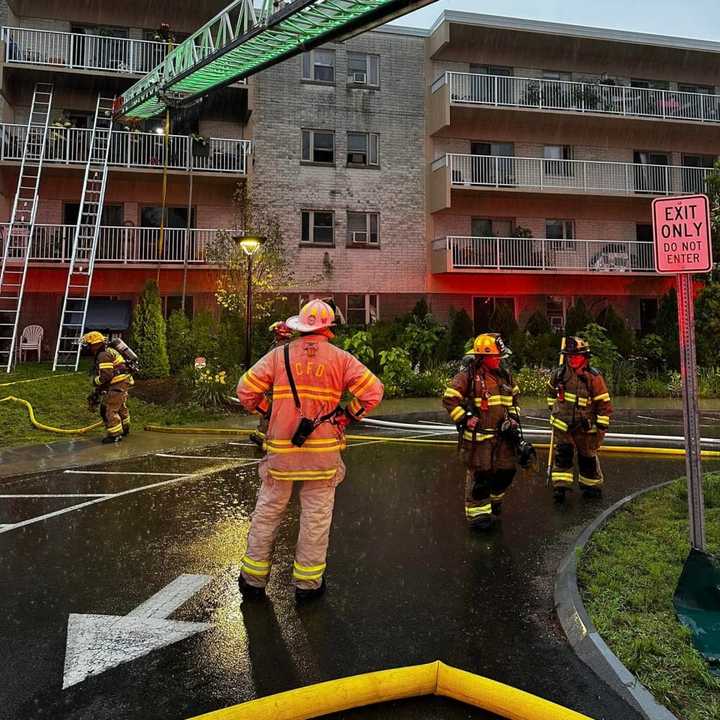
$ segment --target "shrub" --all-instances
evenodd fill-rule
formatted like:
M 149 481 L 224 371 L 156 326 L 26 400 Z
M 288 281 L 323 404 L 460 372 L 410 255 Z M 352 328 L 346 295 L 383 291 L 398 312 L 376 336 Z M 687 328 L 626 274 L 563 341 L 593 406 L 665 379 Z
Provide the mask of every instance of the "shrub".
M 698 382 L 699 396 L 706 398 L 715 398 L 720 397 L 720 368 L 714 367 L 712 368 L 701 368 L 699 372 Z
M 379 353 L 380 358 L 381 378 L 386 387 L 386 394 L 390 397 L 399 395 L 404 389 L 408 380 L 413 373 L 412 365 L 409 352 L 405 348 L 397 347 L 388 349 Z
M 547 386 L 549 382 L 552 371 L 545 368 L 531 368 L 523 367 L 514 377 L 515 381 L 520 389 L 521 396 L 532 397 L 546 397 L 547 393 Z
M 524 332 L 532 336 L 537 336 L 552 333 L 552 328 L 549 321 L 545 315 L 539 311 L 535 311 L 528 319 Z
M 641 368 L 647 373 L 656 373 L 664 370 L 667 364 L 667 360 L 665 354 L 665 346 L 663 338 L 655 334 L 647 334 L 639 342 L 636 351 Z
M 229 392 L 226 371 L 216 371 L 207 367 L 202 369 L 193 369 L 193 387 L 192 398 L 194 402 L 204 408 L 216 410 L 225 407 L 227 404 L 226 397 Z
M 698 361 L 703 365 L 712 366 L 720 355 L 720 282 L 710 282 L 701 291 L 696 301 L 696 326 Z
M 375 356 L 375 353 L 371 344 L 371 337 L 369 332 L 365 331 L 358 331 L 343 338 L 340 344 L 342 348 L 356 357 L 363 363 L 367 365 L 371 363 Z
M 651 398 L 664 397 L 668 396 L 668 380 L 658 375 L 650 375 L 638 381 L 635 394 L 639 397 L 646 397 Z
M 452 372 L 449 366 L 445 365 L 429 370 L 415 374 L 414 372 L 407 378 L 405 383 L 404 394 L 409 397 L 440 397 L 448 385 L 451 378 Z
M 411 312 L 411 317 L 422 319 L 426 318 L 430 314 L 430 310 L 426 299 L 427 298 L 423 297 L 417 301 Z
M 438 362 L 442 360 L 442 345 L 441 341 L 446 330 L 430 314 L 422 318 L 414 317 L 404 330 L 402 338 L 402 344 L 408 350 L 412 363 L 425 370 L 433 361 Z
M 191 362 L 194 356 L 193 351 L 191 335 L 191 323 L 183 311 L 179 310 L 175 310 L 171 314 L 167 322 L 166 331 L 167 350 L 170 370 L 174 375 Z
M 682 397 L 682 382 L 681 373 L 673 371 L 670 374 L 666 387 L 665 397 L 668 393 L 672 397 Z
M 597 318 L 597 324 L 606 329 L 608 337 L 613 343 L 622 356 L 627 357 L 632 353 L 634 342 L 634 333 L 627 325 L 624 319 L 618 315 L 612 306 L 608 306 L 604 310 L 600 312 Z
M 158 288 L 155 282 L 149 280 L 133 310 L 130 334 L 130 344 L 139 357 L 140 367 L 140 376 L 146 378 L 155 378 L 168 376 L 170 371 L 166 341 L 166 327 L 162 312 L 162 308 Z
M 592 323 L 581 331 L 581 336 L 589 343 L 592 353 L 592 365 L 600 370 L 604 375 L 609 386 L 612 391 L 617 390 L 617 371 L 622 358 L 613 342 L 609 337 L 605 327 Z
M 518 330 L 518 325 L 515 319 L 512 308 L 504 303 L 496 303 L 495 307 L 490 317 L 489 323 L 493 332 L 498 332 L 507 343 L 510 339 Z
M 577 335 L 581 330 L 594 321 L 583 300 L 579 298 L 567 311 L 565 323 L 565 334 L 569 336 Z
M 449 314 L 449 328 L 448 333 L 447 356 L 449 359 L 458 358 L 464 354 L 467 341 L 473 337 L 474 330 L 472 321 L 467 312 L 463 309 L 456 311 L 451 306 Z
M 678 370 L 680 366 L 678 326 L 678 317 L 677 296 L 674 288 L 672 288 L 661 300 L 658 307 L 657 324 L 657 328 L 660 332 L 664 343 L 664 353 L 669 369 Z
M 216 360 L 219 346 L 218 339 L 218 330 L 217 325 L 213 316 L 209 311 L 200 311 L 195 314 L 192 320 L 191 327 L 192 348 L 195 356 L 202 356 Z

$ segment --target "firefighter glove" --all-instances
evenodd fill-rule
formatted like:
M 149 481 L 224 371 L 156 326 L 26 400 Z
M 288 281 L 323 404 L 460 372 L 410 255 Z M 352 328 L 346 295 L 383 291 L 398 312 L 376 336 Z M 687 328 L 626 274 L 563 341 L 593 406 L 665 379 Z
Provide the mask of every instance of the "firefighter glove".
M 466 429 L 470 431 L 475 431 L 479 423 L 479 419 L 473 415 L 467 416 L 464 424 Z
M 583 431 L 588 432 L 592 429 L 592 423 L 590 419 L 586 417 L 582 417 L 580 421 L 580 426 Z
M 352 422 L 352 418 L 348 414 L 343 408 L 339 408 L 331 421 L 340 429 L 344 431 Z

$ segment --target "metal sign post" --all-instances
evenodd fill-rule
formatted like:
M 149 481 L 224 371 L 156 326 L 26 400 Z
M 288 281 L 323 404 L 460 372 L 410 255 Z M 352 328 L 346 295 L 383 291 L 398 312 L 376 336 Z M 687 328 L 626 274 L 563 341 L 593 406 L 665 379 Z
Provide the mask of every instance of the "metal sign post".
M 693 547 L 705 551 L 704 507 L 699 423 L 693 287 L 692 274 L 708 272 L 712 266 L 710 230 L 709 201 L 705 195 L 657 199 L 653 201 L 653 223 L 655 246 L 655 264 L 657 272 L 676 274 L 677 284 L 678 316 L 681 368 L 683 387 L 683 414 L 686 443 L 686 461 L 690 530 L 690 540 Z

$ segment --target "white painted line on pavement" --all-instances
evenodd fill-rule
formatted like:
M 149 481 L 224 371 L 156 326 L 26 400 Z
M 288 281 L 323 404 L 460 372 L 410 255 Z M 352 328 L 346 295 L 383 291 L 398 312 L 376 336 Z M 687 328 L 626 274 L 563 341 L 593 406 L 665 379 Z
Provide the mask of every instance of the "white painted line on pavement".
M 107 496 L 91 499 L 81 503 L 64 508 L 14 524 L 0 527 L 0 534 L 68 513 L 117 498 L 172 484 L 194 479 L 221 471 L 224 468 L 210 468 L 196 473 L 178 476 L 151 484 L 118 492 Z M 227 470 L 259 463 L 261 460 L 254 460 L 238 465 L 229 463 Z
M 75 494 L 67 493 L 65 494 L 0 494 L 0 499 L 23 498 L 63 498 L 67 497 L 76 498 L 78 497 L 83 498 L 96 498 L 109 497 L 113 495 L 113 493 L 95 494 Z
M 257 447 L 259 446 L 254 443 L 250 442 L 245 443 L 235 442 L 229 442 L 228 445 L 232 446 L 253 447 Z
M 204 456 L 184 455 L 161 453 L 156 453 L 156 457 L 184 459 L 213 460 L 236 460 L 251 459 L 240 456 L 235 457 L 231 456 Z
M 101 475 L 110 475 L 133 476 L 160 476 L 171 477 L 180 475 L 183 473 L 155 472 L 144 472 L 122 471 L 83 470 L 64 470 L 64 474 Z
M 208 576 L 183 574 L 174 580 L 157 593 L 130 612 L 128 616 L 148 619 L 153 618 L 163 619 L 171 614 L 202 588 L 212 579 Z

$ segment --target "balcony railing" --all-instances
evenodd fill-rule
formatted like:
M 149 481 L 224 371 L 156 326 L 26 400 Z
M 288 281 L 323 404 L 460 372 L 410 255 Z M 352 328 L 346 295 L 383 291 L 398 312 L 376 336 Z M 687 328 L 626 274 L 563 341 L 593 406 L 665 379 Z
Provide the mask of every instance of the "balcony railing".
M 217 230 L 211 229 L 165 228 L 162 249 L 160 245 L 160 229 L 151 227 L 102 226 L 100 230 L 96 259 L 97 264 L 184 264 L 186 256 L 189 264 L 200 265 L 207 264 L 206 249 L 215 237 Z M 70 263 L 75 225 L 47 224 L 35 224 L 30 259 L 32 263 L 51 263 L 60 265 Z M 4 247 L 8 232 L 9 223 L 1 223 L 0 228 L 0 250 Z M 20 248 L 13 248 L 9 258 L 20 257 L 24 254 Z
M 431 91 L 435 92 L 445 85 L 449 85 L 449 99 L 452 104 L 523 108 L 584 113 L 596 113 L 632 117 L 682 120 L 706 123 L 720 123 L 720 95 L 681 91 L 638 88 L 627 86 L 530 78 L 451 72 L 446 72 L 433 83 Z
M 434 240 L 433 247 L 433 272 L 467 272 L 478 271 L 594 273 L 654 273 L 653 244 L 635 241 L 613 240 L 594 240 L 527 238 L 523 237 L 471 237 L 449 236 Z
M 201 145 L 186 135 L 169 135 L 167 156 L 168 167 L 172 169 L 241 174 L 245 174 L 247 169 L 247 159 L 251 146 L 251 141 L 226 138 L 209 138 L 206 145 Z M 164 138 L 156 133 L 118 132 L 112 134 L 109 157 L 109 165 L 117 167 L 159 169 L 163 167 L 165 154 Z M 51 126 L 48 133 L 45 162 L 57 164 L 83 164 L 87 161 L 92 129 L 55 127 Z M 21 161 L 23 146 L 28 126 L 16 124 L 0 124 L 0 161 Z
M 165 42 L 158 42 L 87 34 L 40 30 L 16 27 L 2 27 L 2 39 L 5 43 L 5 64 L 37 65 L 118 73 L 143 75 L 147 73 L 162 61 L 167 51 Z
M 614 162 L 571 160 L 559 160 L 502 156 L 448 154 L 432 162 L 432 169 L 436 171 L 444 167 L 448 167 L 448 180 L 453 188 L 472 187 L 487 187 L 503 189 L 529 189 L 537 191 L 559 191 L 566 190 L 590 194 L 642 194 L 657 195 L 696 194 L 706 191 L 706 177 L 713 169 L 693 167 Z

